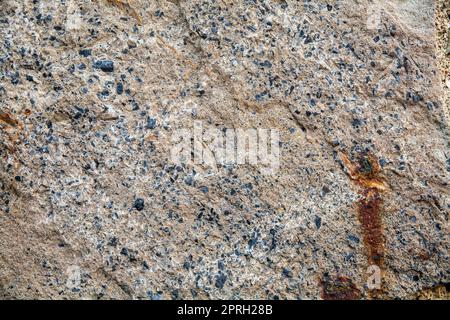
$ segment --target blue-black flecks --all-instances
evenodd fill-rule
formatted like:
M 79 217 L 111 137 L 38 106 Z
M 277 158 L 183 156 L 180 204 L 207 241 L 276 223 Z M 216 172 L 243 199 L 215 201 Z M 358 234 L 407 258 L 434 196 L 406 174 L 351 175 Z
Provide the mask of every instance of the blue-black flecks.
M 140 198 L 138 198 L 135 200 L 134 207 L 135 209 L 139 211 L 142 211 L 144 208 L 145 204 L 144 199 Z
M 208 193 L 209 189 L 207 186 L 202 186 L 201 188 L 200 186 L 200 191 L 204 193 Z
M 225 283 L 227 279 L 227 277 L 224 273 L 220 272 L 216 277 L 215 286 L 220 289 L 222 289 L 223 288 Z
M 321 217 L 317 216 L 315 218 L 315 224 L 317 229 L 319 229 L 321 226 Z
M 113 237 L 110 238 L 108 242 L 109 247 L 110 246 L 114 246 L 113 247 L 117 246 L 118 242 L 118 238 L 117 238 L 113 236 Z
M 116 89 L 116 93 L 119 95 L 121 95 L 123 92 L 123 86 L 122 82 L 119 82 L 117 85 Z
M 285 268 L 283 268 L 282 273 L 283 276 L 287 278 L 292 278 L 293 276 L 292 270 L 291 272 L 289 269 Z
M 148 117 L 147 122 L 147 126 L 145 126 L 149 129 L 154 129 L 156 128 L 156 124 L 157 122 L 155 118 Z
M 82 56 L 87 57 L 91 55 L 92 51 L 91 49 L 83 49 L 79 51 L 79 54 Z
M 113 72 L 114 70 L 114 62 L 110 60 L 97 60 L 99 61 L 95 61 L 93 65 L 93 68 L 103 70 L 101 71 L 108 72 Z
M 357 236 L 353 235 L 348 235 L 348 240 L 353 242 L 358 243 L 360 242 L 360 240 Z

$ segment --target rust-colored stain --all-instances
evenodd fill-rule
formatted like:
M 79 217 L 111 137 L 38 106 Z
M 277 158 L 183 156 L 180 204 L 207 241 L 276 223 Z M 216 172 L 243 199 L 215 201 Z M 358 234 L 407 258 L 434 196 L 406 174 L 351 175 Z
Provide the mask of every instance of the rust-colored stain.
M 357 205 L 359 220 L 362 226 L 363 230 L 364 242 L 366 246 L 369 264 L 375 264 L 379 266 L 383 265 L 384 251 L 384 239 L 382 229 L 381 208 L 382 200 L 378 192 L 373 189 L 369 189 L 365 191 L 364 198 L 359 201 Z
M 381 172 L 381 168 L 376 157 L 370 153 L 360 153 L 356 163 L 352 162 L 347 155 L 341 153 L 341 158 L 346 168 L 351 179 L 361 186 L 365 188 L 371 189 L 375 189 L 381 191 L 385 191 L 389 189 L 386 183 L 379 175 Z
M 341 158 L 346 168 L 351 179 L 357 184 L 363 188 L 362 195 L 362 199 L 357 202 L 356 206 L 359 220 L 362 226 L 364 242 L 368 258 L 369 264 L 374 264 L 382 267 L 384 259 L 384 242 L 382 216 L 382 199 L 381 194 L 390 188 L 385 181 L 380 175 L 382 170 L 376 157 L 372 153 L 360 152 L 355 162 L 352 162 L 347 155 L 341 153 Z
M 5 123 L 13 127 L 16 127 L 18 125 L 18 121 L 14 119 L 8 114 L 4 113 L 0 113 L 0 121 Z
M 320 283 L 322 288 L 322 299 L 327 300 L 359 300 L 361 297 L 361 293 L 356 287 L 352 280 L 346 277 L 340 276 L 335 278 L 331 278 L 327 276 L 322 279 Z
M 20 136 L 20 132 L 22 131 L 23 127 L 22 123 L 12 117 L 10 114 L 6 113 L 0 112 L 0 124 L 6 124 L 7 126 L 2 128 L 0 125 L 0 129 L 3 129 L 5 132 L 7 137 L 10 142 L 10 144 L 5 144 L 5 145 L 9 151 L 13 153 L 15 150 L 15 146 L 19 140 Z

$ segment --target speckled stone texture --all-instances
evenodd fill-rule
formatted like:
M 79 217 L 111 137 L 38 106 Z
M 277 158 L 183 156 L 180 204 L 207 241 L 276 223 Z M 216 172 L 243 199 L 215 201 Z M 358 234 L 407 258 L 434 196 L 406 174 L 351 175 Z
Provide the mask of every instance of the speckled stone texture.
M 0 0 L 0 297 L 4 299 L 339 299 L 413 299 L 426 290 L 445 289 L 449 281 L 449 150 L 447 145 L 445 107 L 436 48 L 435 1 L 303 0 L 299 1 L 251 0 L 172 0 L 166 1 L 122 0 Z M 211 128 L 266 128 L 279 130 L 281 154 L 279 170 L 273 175 L 262 174 L 258 166 L 233 164 L 213 169 L 195 164 L 175 165 L 170 160 L 171 134 L 182 128 L 191 128 L 196 120 Z M 367 284 L 369 264 L 381 269 L 381 288 L 372 291 Z

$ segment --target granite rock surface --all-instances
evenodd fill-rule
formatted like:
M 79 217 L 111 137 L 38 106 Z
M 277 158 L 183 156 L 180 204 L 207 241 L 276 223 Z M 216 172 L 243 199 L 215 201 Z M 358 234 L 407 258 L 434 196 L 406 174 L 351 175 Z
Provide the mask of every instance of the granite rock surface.
M 450 159 L 447 136 L 448 123 L 442 78 L 435 19 L 438 0 L 369 1 L 325 0 L 169 0 L 165 1 L 125 0 L 1 0 L 0 5 L 0 299 L 411 299 L 435 291 L 445 296 L 449 281 L 449 244 L 448 231 Z M 193 161 L 176 162 L 171 155 L 174 136 L 199 124 L 206 129 L 268 129 L 278 132 L 280 154 L 276 168 L 269 173 L 258 163 L 215 162 L 215 166 Z

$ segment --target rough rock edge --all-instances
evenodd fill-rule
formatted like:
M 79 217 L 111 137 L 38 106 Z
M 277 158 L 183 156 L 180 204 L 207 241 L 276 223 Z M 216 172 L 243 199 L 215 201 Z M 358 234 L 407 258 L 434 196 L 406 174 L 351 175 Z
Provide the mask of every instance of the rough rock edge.
M 437 37 L 436 42 L 439 65 L 439 70 L 440 70 L 444 94 L 443 98 L 445 115 L 447 124 L 449 124 L 450 108 L 450 89 L 449 85 L 450 79 L 450 52 L 446 52 L 450 49 L 450 23 L 449 19 L 450 13 L 450 3 L 446 0 L 436 0 L 436 29 Z

